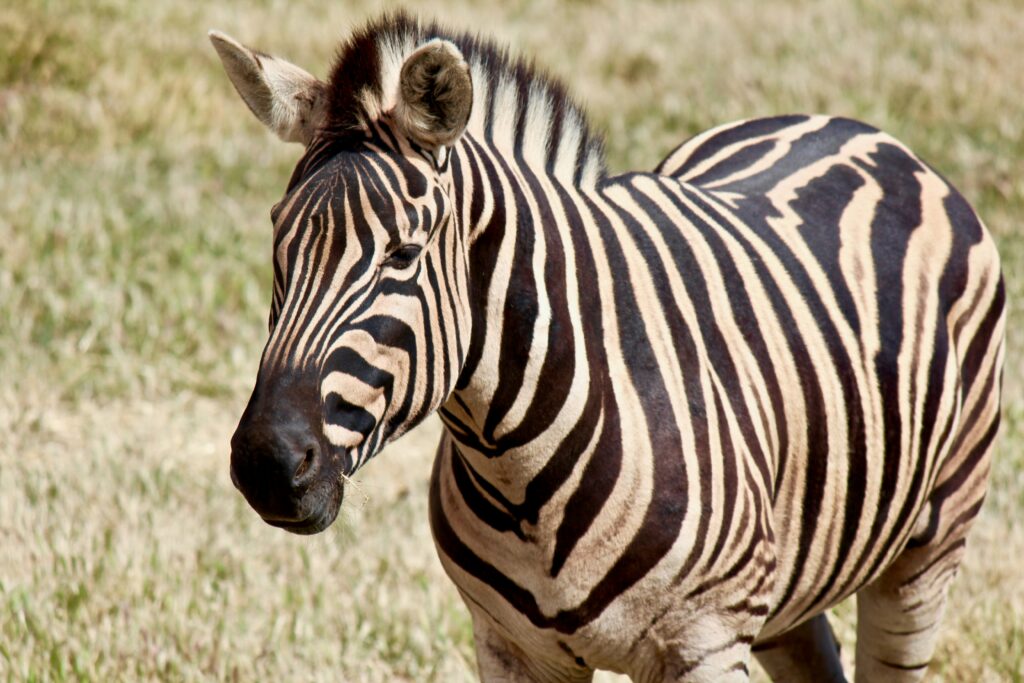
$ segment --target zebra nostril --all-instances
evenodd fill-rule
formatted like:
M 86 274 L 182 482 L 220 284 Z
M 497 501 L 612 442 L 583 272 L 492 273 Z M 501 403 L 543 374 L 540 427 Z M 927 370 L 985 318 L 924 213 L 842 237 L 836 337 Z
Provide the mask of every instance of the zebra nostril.
M 293 475 L 293 485 L 298 486 L 302 486 L 310 478 L 315 474 L 319 450 L 315 444 L 311 444 L 305 451 L 303 460 L 300 462 Z

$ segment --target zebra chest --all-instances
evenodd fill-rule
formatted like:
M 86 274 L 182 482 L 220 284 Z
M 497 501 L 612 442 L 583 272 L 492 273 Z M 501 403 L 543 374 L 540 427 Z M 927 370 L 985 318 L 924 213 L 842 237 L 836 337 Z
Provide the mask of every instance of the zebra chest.
M 430 499 L 431 524 L 441 562 L 472 610 L 475 622 L 482 622 L 535 657 L 565 666 L 612 667 L 631 658 L 630 650 L 658 629 L 665 629 L 664 640 L 676 639 L 686 615 L 699 615 L 704 599 L 688 604 L 687 597 L 703 583 L 720 585 L 718 574 L 735 564 L 728 549 L 703 542 L 708 532 L 708 517 L 686 503 L 701 500 L 700 482 L 683 480 L 679 471 L 639 457 L 626 458 L 610 472 L 612 487 L 600 489 L 600 480 L 585 486 L 586 464 L 582 462 L 538 510 L 530 510 L 530 499 L 510 502 L 465 471 L 454 448 L 445 439 L 435 462 Z M 767 593 L 770 582 L 750 589 L 753 594 Z M 664 457 L 681 467 L 682 458 Z M 762 577 L 766 562 L 755 568 Z

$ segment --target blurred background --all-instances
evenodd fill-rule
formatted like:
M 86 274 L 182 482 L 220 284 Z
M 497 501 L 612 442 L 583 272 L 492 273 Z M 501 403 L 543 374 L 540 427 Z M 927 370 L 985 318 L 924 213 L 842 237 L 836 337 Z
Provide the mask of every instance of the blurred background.
M 278 142 L 257 123 L 237 97 L 205 36 L 214 27 L 325 76 L 338 40 L 389 4 L 332 1 L 26 0 L 0 4 L 0 680 L 474 681 L 470 619 L 435 558 L 426 518 L 426 487 L 438 424 L 433 421 L 388 449 L 361 473 L 337 523 L 320 537 L 298 538 L 263 524 L 229 483 L 227 442 L 247 399 L 265 337 L 271 280 L 269 208 L 281 195 L 301 149 Z M 470 0 L 427 0 L 413 10 L 497 38 L 565 80 L 605 131 L 612 170 L 649 169 L 685 137 L 729 120 L 791 112 L 819 112 L 857 117 L 895 134 L 953 181 L 977 208 L 1001 244 L 1010 300 L 1004 424 L 989 497 L 951 601 L 939 653 L 929 675 L 933 681 L 1024 681 L 1024 369 L 1020 334 L 1024 296 L 1024 8 L 1018 0 L 735 2 L 517 0 L 488 8 Z M 853 655 L 852 605 L 842 605 L 835 615 L 847 660 Z

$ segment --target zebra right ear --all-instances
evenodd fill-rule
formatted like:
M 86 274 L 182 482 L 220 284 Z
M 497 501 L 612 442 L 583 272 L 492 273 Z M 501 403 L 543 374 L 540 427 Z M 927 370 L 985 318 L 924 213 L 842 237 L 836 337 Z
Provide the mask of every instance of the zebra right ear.
M 222 62 L 226 72 L 241 97 L 256 117 L 283 140 L 308 145 L 324 118 L 326 110 L 326 85 L 301 68 L 284 60 L 252 50 L 223 33 L 211 30 L 208 35 Z
M 458 47 L 448 40 L 433 39 L 418 48 L 408 56 L 403 64 L 399 79 L 399 89 L 395 112 L 396 118 L 407 134 L 422 146 L 435 150 L 453 144 L 465 130 L 472 109 L 473 91 L 469 67 Z

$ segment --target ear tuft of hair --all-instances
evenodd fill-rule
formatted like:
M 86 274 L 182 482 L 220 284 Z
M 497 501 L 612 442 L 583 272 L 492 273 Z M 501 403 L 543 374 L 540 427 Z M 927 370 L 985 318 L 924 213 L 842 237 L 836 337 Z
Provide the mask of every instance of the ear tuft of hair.
M 453 144 L 465 130 L 472 110 L 473 90 L 469 67 L 461 52 L 455 44 L 447 40 L 433 39 L 418 48 L 407 57 L 401 69 L 395 115 L 399 123 L 412 138 L 425 147 L 436 148 Z

